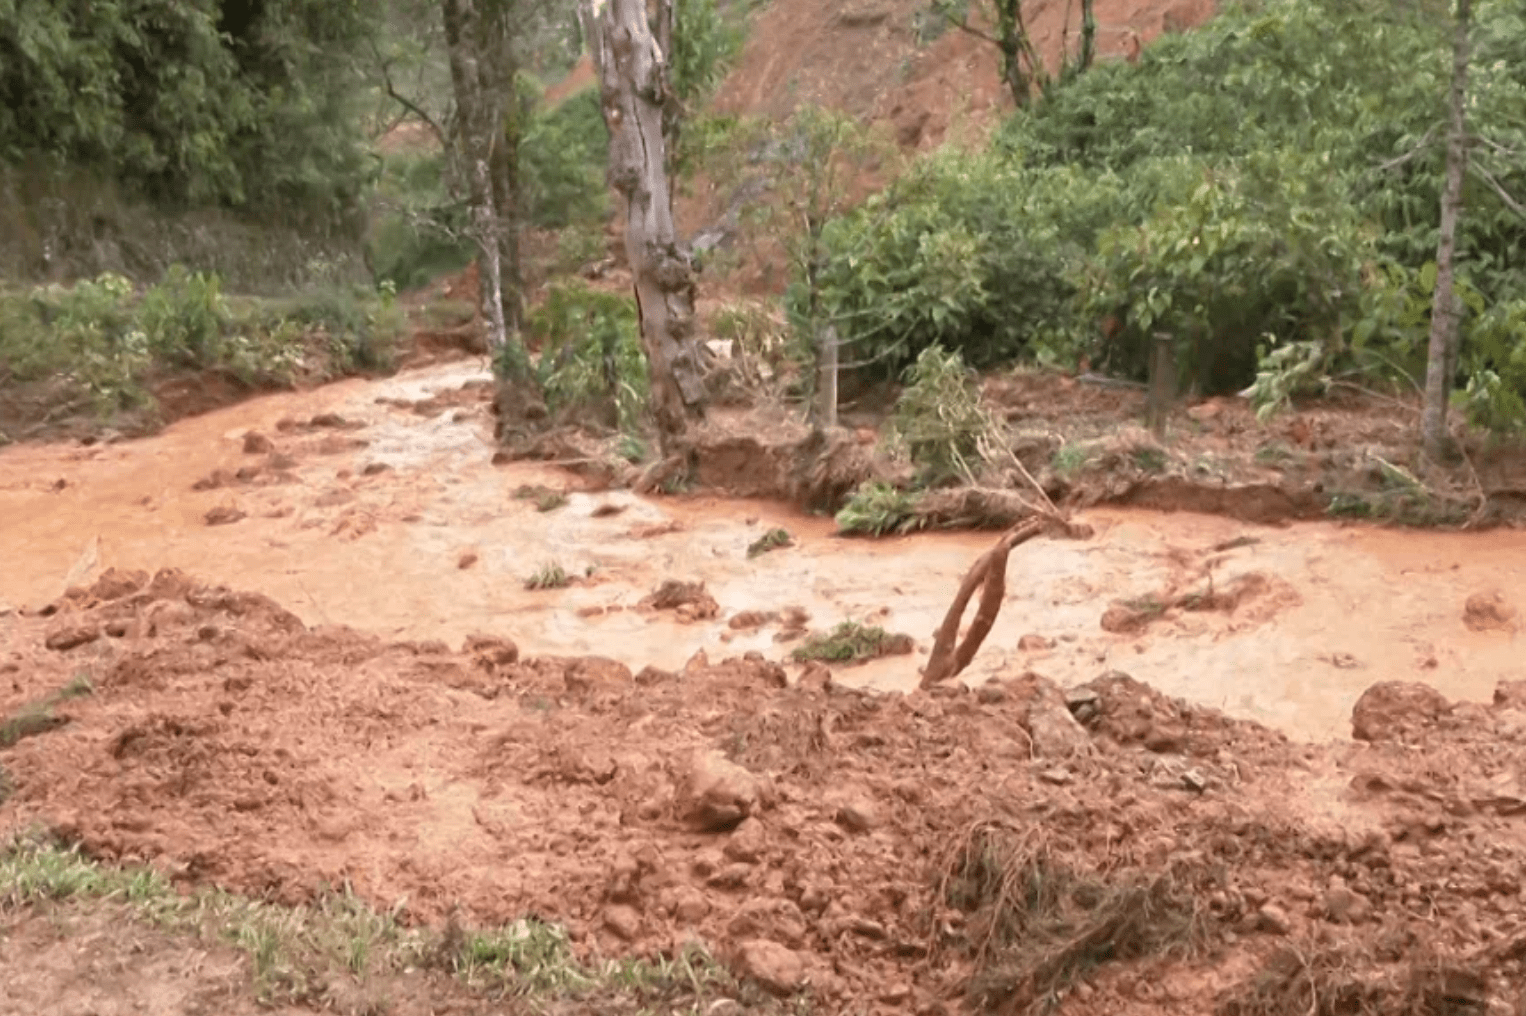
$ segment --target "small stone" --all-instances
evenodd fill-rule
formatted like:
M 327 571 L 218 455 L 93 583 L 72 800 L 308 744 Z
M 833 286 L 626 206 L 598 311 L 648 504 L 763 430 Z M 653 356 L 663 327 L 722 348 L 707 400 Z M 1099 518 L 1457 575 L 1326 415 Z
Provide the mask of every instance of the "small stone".
M 507 638 L 483 634 L 474 634 L 467 637 L 463 645 L 463 652 L 475 656 L 480 662 L 489 663 L 495 666 L 510 666 L 519 660 L 519 651 L 516 643 Z
M 391 470 L 392 466 L 386 463 L 378 462 L 371 462 L 364 466 L 361 472 L 363 476 L 373 476 Z
M 783 945 L 764 939 L 754 939 L 741 944 L 737 956 L 739 971 L 743 976 L 755 981 L 766 990 L 778 996 L 788 996 L 803 987 L 805 978 L 804 963 L 797 954 Z
M 1040 683 L 1036 693 L 1029 703 L 1025 726 L 1031 740 L 1035 758 L 1062 758 L 1091 751 L 1091 738 L 1076 718 L 1065 698 L 1056 686 L 1045 681 Z
M 469 551 L 461 554 L 458 559 L 457 564 L 458 569 L 463 570 L 469 569 L 479 561 L 479 555 L 473 551 Z
M 760 788 L 758 779 L 749 771 L 725 758 L 721 753 L 712 750 L 697 752 L 690 761 L 687 782 L 687 817 L 704 831 L 720 831 L 737 826 L 757 808 Z
M 617 937 L 626 942 L 634 941 L 640 936 L 641 920 L 639 913 L 632 907 L 625 905 L 612 905 L 605 909 L 603 917 L 604 927 Z
M 273 443 L 268 437 L 257 431 L 247 431 L 243 437 L 242 445 L 244 454 L 265 454 L 273 451 Z
M 674 915 L 676 919 L 685 924 L 696 924 L 703 920 L 710 913 L 711 907 L 706 897 L 700 892 L 691 890 L 683 895 L 678 901 L 674 908 Z
M 54 651 L 64 652 L 95 641 L 101 637 L 101 630 L 96 624 L 87 623 L 66 623 L 53 629 L 45 638 L 45 647 Z
M 1189 790 L 1196 793 L 1200 793 L 1206 790 L 1208 786 L 1208 780 L 1197 769 L 1190 769 L 1182 773 L 1181 778 L 1183 785 Z
M 215 526 L 232 524 L 245 518 L 246 514 L 238 508 L 227 505 L 220 505 L 209 510 L 204 517 L 206 526 Z
M 1055 785 L 1064 785 L 1072 782 L 1073 778 L 1072 774 L 1067 770 L 1063 768 L 1051 768 L 1043 771 L 1038 774 L 1039 778 L 1045 782 Z
M 856 795 L 843 803 L 838 809 L 835 817 L 839 823 L 851 831 L 861 833 L 870 831 L 881 823 L 881 817 L 878 807 L 873 801 L 862 795 Z
M 1322 902 L 1321 911 L 1326 920 L 1339 924 L 1361 924 L 1371 915 L 1372 907 L 1366 897 L 1343 886 L 1337 886 L 1326 893 Z
M 1046 637 L 1035 634 L 1026 634 L 1019 639 L 1018 650 L 1025 652 L 1033 652 L 1047 650 L 1053 648 L 1054 642 Z
M 1289 934 L 1291 929 L 1291 922 L 1286 910 L 1273 903 L 1267 903 L 1260 907 L 1257 913 L 1257 927 L 1261 930 L 1272 934 L 1281 936 Z
M 1465 603 L 1464 616 L 1464 623 L 1471 630 L 1476 632 L 1491 631 L 1514 631 L 1517 626 L 1517 610 L 1507 602 L 1499 590 L 1471 595 Z
M 976 692 L 977 701 L 985 705 L 994 705 L 1005 701 L 1008 697 L 1007 690 L 1000 681 L 992 679 L 979 687 Z
M 723 849 L 725 856 L 734 861 L 750 864 L 755 864 L 761 859 L 766 849 L 766 833 L 761 822 L 755 818 L 747 818 L 742 821 L 728 839 Z

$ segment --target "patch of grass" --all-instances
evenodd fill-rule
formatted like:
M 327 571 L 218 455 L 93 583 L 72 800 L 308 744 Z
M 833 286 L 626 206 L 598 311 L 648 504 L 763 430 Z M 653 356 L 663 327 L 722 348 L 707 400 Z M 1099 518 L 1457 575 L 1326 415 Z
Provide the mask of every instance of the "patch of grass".
M 616 443 L 616 455 L 633 465 L 638 465 L 646 460 L 648 452 L 644 443 L 640 438 L 628 433 L 622 433 Z
M 747 555 L 749 559 L 753 558 L 774 550 L 792 546 L 794 541 L 792 535 L 786 530 L 782 528 L 776 528 L 770 530 L 749 545 L 747 551 Z
M 1068 863 L 1038 837 L 1024 835 L 1001 822 L 976 823 L 951 846 L 942 868 L 940 894 L 949 905 L 969 914 L 972 933 L 963 945 L 977 967 L 970 985 L 971 1001 L 980 1007 L 1015 1013 L 1046 1011 L 1065 989 L 1105 963 L 1195 951 L 1205 939 L 1204 926 L 1191 890 L 1172 871 L 1089 871 Z
M 830 632 L 813 634 L 792 652 L 792 658 L 796 661 L 850 662 L 873 659 L 889 653 L 897 642 L 904 640 L 904 636 L 892 635 L 879 626 L 867 626 L 850 620 L 839 623 Z
M 280 1006 L 315 1000 L 336 977 L 363 979 L 438 966 L 455 974 L 467 990 L 532 997 L 534 1007 L 568 1001 L 593 1003 L 595 1011 L 704 1012 L 707 1003 L 722 997 L 735 1000 L 749 1011 L 783 1011 L 783 1003 L 771 1002 L 758 988 L 743 984 L 702 949 L 693 946 L 674 958 L 654 961 L 627 959 L 581 964 L 572 953 L 564 929 L 536 920 L 519 920 L 503 928 L 466 930 L 453 923 L 441 929 L 404 927 L 404 900 L 383 912 L 358 897 L 347 887 L 321 891 L 312 904 L 286 908 L 206 887 L 184 895 L 151 868 L 106 866 L 42 836 L 23 836 L 0 846 L 0 912 L 40 904 L 104 902 L 122 906 L 130 919 L 207 943 L 224 942 L 249 956 L 254 993 L 262 1004 Z
M 93 686 L 86 675 L 76 675 L 68 683 L 38 701 L 25 704 L 13 714 L 0 722 L 0 748 L 8 748 L 27 737 L 45 733 L 62 725 L 65 721 L 54 715 L 53 711 L 56 706 L 67 700 L 92 694 Z M 4 795 L 3 784 L 0 784 L 0 800 Z
M 543 565 L 525 581 L 525 588 L 532 591 L 564 588 L 571 584 L 571 578 L 561 565 L 555 562 L 550 562 Z
M 891 533 L 907 533 L 921 527 L 922 521 L 916 511 L 917 500 L 914 495 L 897 489 L 882 481 L 871 481 L 861 485 L 835 517 L 839 532 L 879 537 Z
M 1169 605 L 1152 595 L 1132 598 L 1119 601 L 1121 605 L 1137 612 L 1152 616 L 1158 616 L 1164 613 Z
M 1051 466 L 1054 472 L 1062 476 L 1070 475 L 1083 469 L 1095 454 L 1095 448 L 1086 444 L 1073 442 L 1064 445 L 1052 455 Z

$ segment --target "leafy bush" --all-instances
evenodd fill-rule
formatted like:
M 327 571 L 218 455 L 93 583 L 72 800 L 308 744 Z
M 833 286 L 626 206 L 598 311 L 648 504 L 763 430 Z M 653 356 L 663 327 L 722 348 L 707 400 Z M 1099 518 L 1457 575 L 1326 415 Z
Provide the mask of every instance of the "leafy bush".
M 529 116 L 519 150 L 519 170 L 524 204 L 522 211 L 525 222 L 551 230 L 602 219 L 608 213 L 608 188 L 604 177 L 608 158 L 608 133 L 603 118 L 598 88 L 589 88 L 574 95 L 552 109 L 538 108 Z M 538 87 L 522 74 L 520 89 L 529 91 L 531 109 L 539 102 Z
M 544 302 L 529 314 L 525 331 L 541 351 L 535 366 L 535 377 L 551 410 L 609 404 L 615 408 L 615 420 L 609 421 L 628 433 L 638 428 L 649 395 L 645 355 L 640 343 L 634 299 L 626 295 L 600 292 L 577 280 L 552 286 Z
M 444 178 L 445 160 L 439 153 L 403 153 L 384 157 L 374 201 L 374 220 L 366 247 L 373 277 L 379 283 L 390 283 L 399 291 L 415 290 L 444 275 L 461 270 L 473 261 L 476 246 L 470 237 L 464 203 L 449 196 Z
M 1341 336 L 1357 311 L 1363 263 L 1374 255 L 1371 235 L 1330 185 L 1323 165 L 1297 156 L 1254 154 L 1225 167 L 1211 168 L 1184 158 L 1199 180 L 1189 193 L 1167 200 L 1140 226 L 1117 226 L 1101 234 L 1097 256 L 1084 268 L 1078 289 L 1088 318 L 1117 322 L 1090 350 L 1105 367 L 1132 377 L 1146 374 L 1153 334 L 1163 333 L 1176 339 L 1178 382 L 1198 384 L 1208 394 L 1236 390 L 1254 378 L 1258 346 L 1270 338 L 1273 345 L 1298 336 Z
M 893 533 L 907 533 L 919 528 L 922 523 L 916 511 L 915 495 L 899 490 L 884 481 L 868 481 L 858 488 L 834 518 L 840 532 L 851 534 L 860 534 L 878 537 Z

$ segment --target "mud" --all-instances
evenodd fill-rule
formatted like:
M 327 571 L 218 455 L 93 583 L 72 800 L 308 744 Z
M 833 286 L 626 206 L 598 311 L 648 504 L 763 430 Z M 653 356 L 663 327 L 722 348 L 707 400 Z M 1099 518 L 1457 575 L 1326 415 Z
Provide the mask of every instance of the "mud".
M 820 666 L 792 675 L 759 654 L 694 659 L 679 671 L 642 670 L 608 658 L 523 655 L 517 632 L 498 627 L 455 652 L 437 641 L 392 642 L 347 627 L 309 626 L 274 600 L 169 570 L 152 576 L 115 571 L 31 616 L 5 618 L 0 708 L 12 714 L 83 673 L 95 694 L 56 705 L 61 724 L 23 739 L 0 755 L 13 791 L 0 810 L 0 829 L 43 825 L 106 860 L 147 862 L 184 884 L 210 883 L 292 904 L 341 883 L 413 922 L 439 925 L 451 913 L 487 926 L 530 915 L 565 923 L 584 955 L 674 955 L 695 938 L 781 992 L 808 989 L 828 1011 L 894 1012 L 956 1005 L 984 970 L 975 929 L 982 913 L 941 897 L 950 845 L 979 823 L 1011 823 L 1076 871 L 1168 877 L 1201 908 L 1202 953 L 1101 966 L 1063 989 L 1072 1012 L 1204 1011 L 1256 983 L 1253 971 L 1282 944 L 1338 952 L 1364 984 L 1403 983 L 1418 951 L 1454 958 L 1502 1005 L 1522 976 L 1526 856 L 1525 694 L 1503 682 L 1490 704 L 1455 703 L 1423 686 L 1380 686 L 1363 697 L 1355 722 L 1368 743 L 1303 746 L 1272 730 L 1161 694 L 1116 670 L 1067 691 L 1011 666 L 978 688 L 883 695 L 845 687 Z M 84 642 L 58 632 L 99 632 Z

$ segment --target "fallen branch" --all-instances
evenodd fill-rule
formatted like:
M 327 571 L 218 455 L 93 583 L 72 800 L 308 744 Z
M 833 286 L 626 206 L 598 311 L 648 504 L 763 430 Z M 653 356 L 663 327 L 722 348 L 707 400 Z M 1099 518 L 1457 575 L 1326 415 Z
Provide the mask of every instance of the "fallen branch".
M 968 666 L 995 622 L 1005 593 L 1005 575 L 1008 557 L 1012 548 L 1037 536 L 1049 524 L 1046 518 L 1032 518 L 1009 530 L 994 546 L 978 559 L 966 575 L 935 637 L 935 642 L 921 681 L 924 688 L 956 676 Z M 961 643 L 957 639 L 966 608 L 977 587 L 982 587 L 981 600 L 969 630 Z

